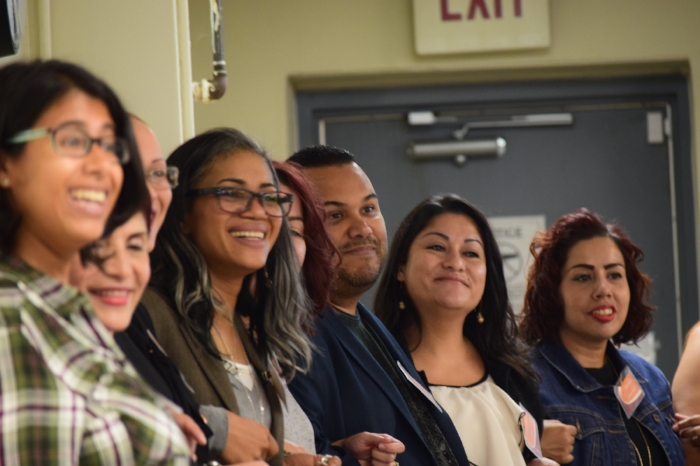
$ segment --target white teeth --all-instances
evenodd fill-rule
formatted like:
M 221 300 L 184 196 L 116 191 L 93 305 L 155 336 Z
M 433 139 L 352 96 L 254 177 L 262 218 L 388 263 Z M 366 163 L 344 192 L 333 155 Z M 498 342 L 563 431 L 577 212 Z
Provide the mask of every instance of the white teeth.
M 601 309 L 593 311 L 593 314 L 596 315 L 603 316 L 607 316 L 612 315 L 613 311 L 613 309 L 611 308 L 604 308 L 606 309 Z
M 93 190 L 83 189 L 77 189 L 75 190 L 71 190 L 70 193 L 73 198 L 80 200 L 85 200 L 93 202 L 104 202 L 106 198 L 106 192 L 104 191 Z
M 232 237 L 239 237 L 252 238 L 256 239 L 261 240 L 265 237 L 263 232 L 251 231 L 235 231 L 230 233 Z

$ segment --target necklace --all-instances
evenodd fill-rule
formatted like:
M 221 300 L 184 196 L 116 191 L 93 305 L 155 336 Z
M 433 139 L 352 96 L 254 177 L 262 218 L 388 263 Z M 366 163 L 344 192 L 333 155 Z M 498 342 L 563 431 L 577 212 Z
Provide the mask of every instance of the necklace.
M 227 360 L 224 360 L 223 363 L 225 370 L 235 376 L 238 377 L 240 373 L 240 369 L 238 367 L 235 363 L 235 356 L 230 350 L 218 327 L 214 321 L 213 323 L 214 328 L 219 338 L 222 342 L 227 353 L 226 356 L 232 359 L 231 361 Z M 235 327 L 232 326 L 235 332 Z
M 641 434 L 646 447 L 647 452 L 649 461 L 648 466 L 652 466 L 652 458 L 649 446 L 645 435 L 641 426 L 638 421 L 635 420 L 635 424 L 636 423 Z M 644 466 L 640 452 L 634 442 L 631 442 L 635 450 L 640 466 Z
M 233 361 L 225 360 L 223 361 L 224 369 L 236 378 L 241 384 L 252 411 L 253 411 L 253 420 L 261 424 L 265 424 L 264 420 L 265 414 L 265 407 L 262 401 L 262 398 L 258 390 L 258 396 L 260 399 L 256 410 L 256 406 L 252 399 L 251 392 L 240 379 L 241 375 L 241 370 L 235 362 L 235 356 L 230 350 L 218 327 L 214 321 L 213 323 L 214 329 L 222 342 L 227 353 L 226 356 L 232 357 Z M 222 315 L 231 325 L 233 330 L 237 332 L 236 328 L 234 327 L 233 322 Z M 254 371 L 252 371 L 249 376 L 255 381 Z M 257 383 L 253 382 L 252 390 L 253 389 L 257 388 Z M 251 367 L 249 361 L 248 363 L 248 371 Z M 246 355 L 246 361 L 248 360 L 247 355 Z

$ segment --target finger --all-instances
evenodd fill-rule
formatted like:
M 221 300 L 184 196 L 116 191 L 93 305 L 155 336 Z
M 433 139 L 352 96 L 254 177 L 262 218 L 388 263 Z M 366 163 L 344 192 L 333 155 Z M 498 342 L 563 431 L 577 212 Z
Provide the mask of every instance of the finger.
M 689 417 L 689 416 L 679 413 L 675 413 L 674 416 L 680 421 L 681 421 Z
M 698 436 L 700 433 L 700 428 L 696 427 L 690 427 L 692 428 L 681 429 L 678 435 L 682 438 L 692 438 Z
M 191 417 L 187 416 L 183 423 L 182 430 L 198 444 L 201 445 L 206 445 L 207 439 L 203 432 L 193 419 Z
M 393 460 L 388 462 L 384 462 L 372 459 L 371 466 L 395 466 L 395 464 Z
M 578 433 L 578 429 L 574 426 L 570 425 L 565 425 L 564 424 L 565 430 L 569 435 L 574 436 Z
M 380 451 L 389 453 L 398 454 L 405 452 L 405 447 L 403 443 L 397 440 L 390 443 L 381 443 L 375 448 Z
M 374 448 L 371 453 L 372 461 L 375 461 L 387 463 L 391 463 L 396 459 L 396 454 L 390 453 L 382 452 Z
M 275 457 L 279 452 L 279 447 L 275 438 L 274 438 L 269 431 L 267 432 L 268 436 L 267 457 L 264 459 L 271 459 Z
M 691 417 L 686 417 L 682 420 L 676 423 L 681 430 L 688 427 L 696 426 L 700 425 L 700 415 L 695 415 Z

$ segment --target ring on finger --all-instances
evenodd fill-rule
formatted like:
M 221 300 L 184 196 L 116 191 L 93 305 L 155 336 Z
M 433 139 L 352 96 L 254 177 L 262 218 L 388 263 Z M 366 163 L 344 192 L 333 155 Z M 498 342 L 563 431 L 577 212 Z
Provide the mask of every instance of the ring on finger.
M 328 454 L 324 455 L 321 455 L 319 459 L 319 464 L 325 466 L 326 466 L 329 464 L 329 460 L 334 457 L 331 455 L 326 455 Z

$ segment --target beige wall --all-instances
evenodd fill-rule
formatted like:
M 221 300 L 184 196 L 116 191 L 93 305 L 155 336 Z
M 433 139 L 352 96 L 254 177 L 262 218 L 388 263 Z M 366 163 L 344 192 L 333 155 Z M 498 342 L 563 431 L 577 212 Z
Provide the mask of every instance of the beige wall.
M 224 0 L 225 43 L 230 80 L 228 93 L 221 102 L 195 105 L 196 132 L 220 125 L 234 126 L 258 138 L 276 158 L 285 158 L 295 147 L 293 88 L 354 87 L 361 85 L 428 84 L 437 82 L 482 81 L 531 78 L 572 77 L 593 75 L 649 73 L 670 70 L 697 71 L 700 61 L 700 0 L 550 0 L 552 46 L 545 50 L 418 57 L 413 48 L 411 0 L 293 0 Z M 189 0 L 193 49 L 193 73 L 195 78 L 210 77 L 211 55 L 207 23 L 208 1 Z M 700 104 L 700 96 L 694 95 L 694 108 Z M 699 74 L 691 73 L 694 88 Z M 695 122 L 695 134 L 700 134 L 700 123 Z
M 178 48 L 178 26 L 175 0 L 27 0 L 29 11 L 27 29 L 18 55 L 0 61 L 0 65 L 15 59 L 52 58 L 67 60 L 83 65 L 109 83 L 119 95 L 126 107 L 149 123 L 156 133 L 166 154 L 182 142 L 187 132 L 187 117 L 181 96 L 180 59 Z M 189 41 L 189 30 L 185 27 L 185 41 Z

